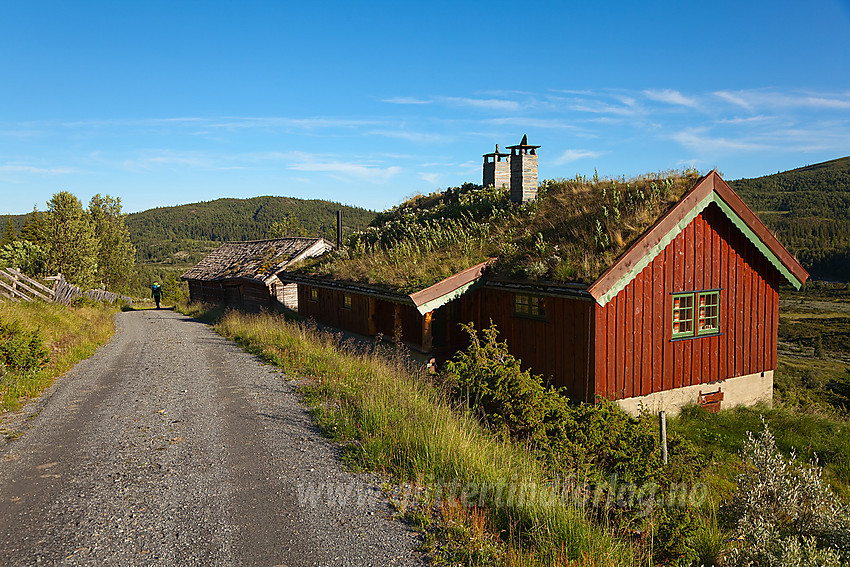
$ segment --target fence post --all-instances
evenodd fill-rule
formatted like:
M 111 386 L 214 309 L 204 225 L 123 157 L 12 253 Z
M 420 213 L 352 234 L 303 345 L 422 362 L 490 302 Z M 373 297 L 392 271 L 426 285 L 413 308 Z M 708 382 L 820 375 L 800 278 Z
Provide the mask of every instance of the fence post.
M 660 411 L 659 414 L 660 436 L 662 459 L 664 465 L 668 464 L 668 449 L 667 444 L 666 421 L 666 415 L 664 411 Z

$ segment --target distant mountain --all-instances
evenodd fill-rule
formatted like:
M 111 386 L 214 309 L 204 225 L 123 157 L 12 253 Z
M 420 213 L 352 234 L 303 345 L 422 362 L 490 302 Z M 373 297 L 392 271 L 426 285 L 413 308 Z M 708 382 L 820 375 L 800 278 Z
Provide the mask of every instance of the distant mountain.
M 273 223 L 283 221 L 287 215 L 293 215 L 308 236 L 321 236 L 333 241 L 336 236 L 336 210 L 343 210 L 343 235 L 365 228 L 377 214 L 373 211 L 322 200 L 307 200 L 285 197 L 264 196 L 247 199 L 224 198 L 212 201 L 169 207 L 157 208 L 127 215 L 126 222 L 132 241 L 137 249 L 137 261 L 143 263 L 162 263 L 186 265 L 195 263 L 222 242 L 236 240 L 254 240 L 270 238 Z
M 850 281 L 850 156 L 830 161 L 754 179 L 740 179 L 729 183 L 771 229 L 775 231 L 780 240 L 798 259 L 815 278 Z

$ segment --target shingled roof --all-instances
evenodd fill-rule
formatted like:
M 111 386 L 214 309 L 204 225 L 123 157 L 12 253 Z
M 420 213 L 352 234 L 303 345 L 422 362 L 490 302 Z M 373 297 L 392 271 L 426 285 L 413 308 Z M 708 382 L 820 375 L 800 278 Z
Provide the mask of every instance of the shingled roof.
M 332 248 L 332 244 L 322 238 L 296 238 L 292 237 L 253 241 L 229 242 L 223 244 L 182 275 L 180 279 L 187 280 L 214 281 L 240 279 L 252 280 L 267 283 L 281 270 L 290 264 L 311 256 L 319 255 Z

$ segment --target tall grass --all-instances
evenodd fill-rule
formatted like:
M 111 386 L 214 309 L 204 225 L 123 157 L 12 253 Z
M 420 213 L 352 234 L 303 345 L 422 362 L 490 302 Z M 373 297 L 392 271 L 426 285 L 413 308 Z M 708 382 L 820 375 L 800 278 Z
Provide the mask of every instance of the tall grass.
M 321 428 L 346 445 L 345 456 L 353 466 L 390 473 L 400 480 L 429 479 L 460 485 L 491 486 L 544 486 L 548 480 L 540 464 L 520 445 L 495 439 L 475 420 L 454 410 L 444 395 L 402 357 L 343 343 L 336 336 L 268 314 L 254 315 L 228 312 L 216 326 L 218 332 L 276 365 L 291 377 L 307 377 L 302 389 Z M 539 502 L 507 504 L 493 495 L 476 495 L 480 506 L 464 507 L 458 515 L 475 525 L 488 524 L 496 534 L 502 534 L 503 550 L 500 555 L 481 557 L 473 553 L 466 564 L 487 564 L 495 561 L 519 565 L 559 565 L 574 561 L 596 564 L 629 565 L 637 561 L 630 549 L 606 530 L 588 521 L 580 509 L 559 503 Z M 443 514 L 450 514 L 452 502 L 445 502 Z
M 0 380 L 0 412 L 18 407 L 22 400 L 36 396 L 53 383 L 54 378 L 66 372 L 78 362 L 92 355 L 98 346 L 107 341 L 115 331 L 112 316 L 116 312 L 115 308 L 103 305 L 70 307 L 49 303 L 35 302 L 30 303 L 0 302 L 0 320 L 7 322 L 19 322 L 26 331 L 39 330 L 50 353 L 48 363 L 37 371 L 24 374 L 6 373 Z

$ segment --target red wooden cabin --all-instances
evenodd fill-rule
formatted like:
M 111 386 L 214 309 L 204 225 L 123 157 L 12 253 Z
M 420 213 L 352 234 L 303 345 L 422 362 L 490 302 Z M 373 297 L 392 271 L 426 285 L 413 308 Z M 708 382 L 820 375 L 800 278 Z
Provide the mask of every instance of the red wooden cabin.
M 772 400 L 773 373 L 777 363 L 778 289 L 783 280 L 799 288 L 809 275 L 715 171 L 702 178 L 591 285 L 520 283 L 488 277 L 483 263 L 417 293 L 403 296 L 362 285 L 301 274 L 279 273 L 281 279 L 299 284 L 299 313 L 320 322 L 365 335 L 399 336 L 415 349 L 445 358 L 466 344 L 457 323 L 472 322 L 479 329 L 495 323 L 511 351 L 528 368 L 579 401 L 594 401 L 598 395 L 616 401 L 628 411 L 637 412 L 642 408 L 674 411 L 689 403 L 710 404 L 710 408 Z

